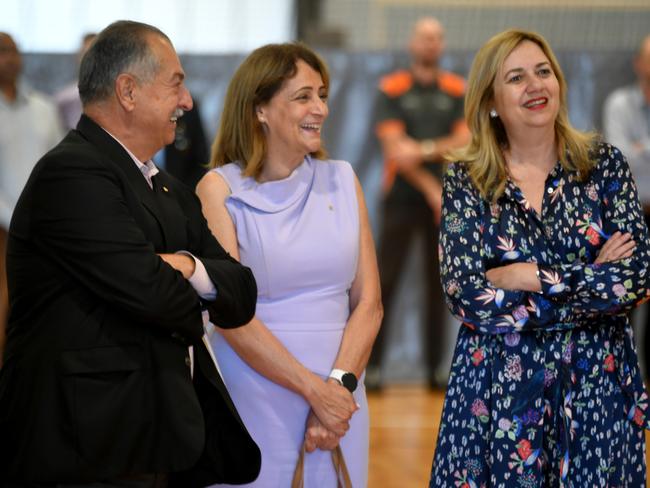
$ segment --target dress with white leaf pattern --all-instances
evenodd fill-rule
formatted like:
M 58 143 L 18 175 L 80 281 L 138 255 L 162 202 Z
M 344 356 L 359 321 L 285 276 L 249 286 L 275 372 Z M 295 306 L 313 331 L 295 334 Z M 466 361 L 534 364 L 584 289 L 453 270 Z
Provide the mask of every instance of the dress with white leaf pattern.
M 451 311 L 463 322 L 457 340 L 431 478 L 430 487 L 645 487 L 644 427 L 648 428 L 648 399 L 640 374 L 627 312 L 648 296 L 648 269 L 650 253 L 647 230 L 627 162 L 618 149 L 603 143 L 596 148 L 598 163 L 584 182 L 558 162 L 546 180 L 541 216 L 529 204 L 513 182 L 509 181 L 502 197 L 492 204 L 480 197 L 461 162 L 451 165 L 445 177 L 440 253 L 442 283 Z M 543 287 L 540 293 L 497 289 L 486 279 L 485 270 L 517 262 L 537 262 Z M 598 250 L 615 231 L 630 232 L 637 245 L 632 258 L 594 265 Z

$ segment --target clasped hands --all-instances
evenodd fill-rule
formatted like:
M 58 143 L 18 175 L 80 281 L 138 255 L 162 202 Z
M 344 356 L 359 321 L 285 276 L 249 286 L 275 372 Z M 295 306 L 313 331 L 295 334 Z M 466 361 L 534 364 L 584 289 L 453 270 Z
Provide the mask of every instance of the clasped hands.
M 350 392 L 333 379 L 329 378 L 325 381 L 317 377 L 313 384 L 312 392 L 308 400 L 311 406 L 306 425 L 305 436 L 305 447 L 308 453 L 316 449 L 331 450 L 336 447 L 349 428 L 349 421 L 354 413 L 359 408 Z M 187 279 L 194 273 L 195 267 L 194 259 L 186 254 L 159 254 L 159 257 L 173 268 L 182 273 L 183 277 Z
M 537 263 L 514 263 L 508 265 L 497 267 L 486 271 L 486 277 L 494 287 L 509 290 L 518 290 L 536 292 L 541 291 L 541 284 L 536 275 L 537 267 Z M 599 264 L 616 261 L 620 259 L 631 257 L 636 246 L 631 234 L 617 231 L 609 237 L 600 250 L 594 263 Z
M 419 142 L 409 137 L 404 137 L 394 141 L 384 149 L 386 158 L 396 164 L 401 171 L 407 171 L 417 168 L 422 162 L 422 150 Z
M 359 408 L 350 392 L 335 380 L 328 378 L 325 382 L 321 381 L 314 389 L 314 394 L 310 400 L 311 409 L 307 418 L 304 444 L 307 452 L 311 452 L 316 449 L 331 450 L 336 447 L 349 428 L 349 422 L 352 416 Z

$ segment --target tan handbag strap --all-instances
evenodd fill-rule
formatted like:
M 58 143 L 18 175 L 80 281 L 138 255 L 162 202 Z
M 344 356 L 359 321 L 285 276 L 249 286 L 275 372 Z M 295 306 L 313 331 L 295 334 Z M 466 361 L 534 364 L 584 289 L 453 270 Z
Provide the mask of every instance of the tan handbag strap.
M 305 449 L 304 444 L 301 447 L 295 469 L 291 485 L 291 488 L 303 488 L 304 484 L 304 463 Z
M 350 476 L 344 458 L 341 448 L 338 445 L 331 453 L 332 462 L 337 476 L 337 488 L 353 488 Z M 302 444 L 299 454 L 290 488 L 304 488 L 304 465 L 305 449 Z
M 337 445 L 335 449 L 331 452 L 332 460 L 335 471 L 337 474 L 337 488 L 353 488 L 350 476 L 347 467 L 340 445 Z

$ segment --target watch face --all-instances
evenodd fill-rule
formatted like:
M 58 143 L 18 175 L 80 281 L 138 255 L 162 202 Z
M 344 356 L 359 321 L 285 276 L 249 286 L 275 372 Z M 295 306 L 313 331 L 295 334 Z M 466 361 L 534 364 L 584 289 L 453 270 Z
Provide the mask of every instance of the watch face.
M 357 387 L 357 379 L 355 375 L 351 373 L 346 373 L 342 376 L 341 381 L 343 385 L 343 386 L 351 392 L 355 391 Z

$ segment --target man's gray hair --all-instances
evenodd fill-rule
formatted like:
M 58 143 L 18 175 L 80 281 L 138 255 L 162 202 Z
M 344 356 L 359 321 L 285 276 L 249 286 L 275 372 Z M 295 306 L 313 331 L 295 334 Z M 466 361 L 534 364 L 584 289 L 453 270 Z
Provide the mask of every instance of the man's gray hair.
M 116 79 L 121 73 L 130 73 L 137 77 L 140 82 L 149 82 L 155 77 L 159 68 L 159 61 L 150 48 L 148 42 L 148 37 L 153 34 L 161 37 L 172 43 L 165 34 L 157 28 L 147 24 L 133 21 L 118 21 L 111 24 L 99 33 L 97 37 L 83 57 L 80 65 L 78 87 L 81 100 L 84 106 L 92 102 L 106 100 L 113 92 Z

